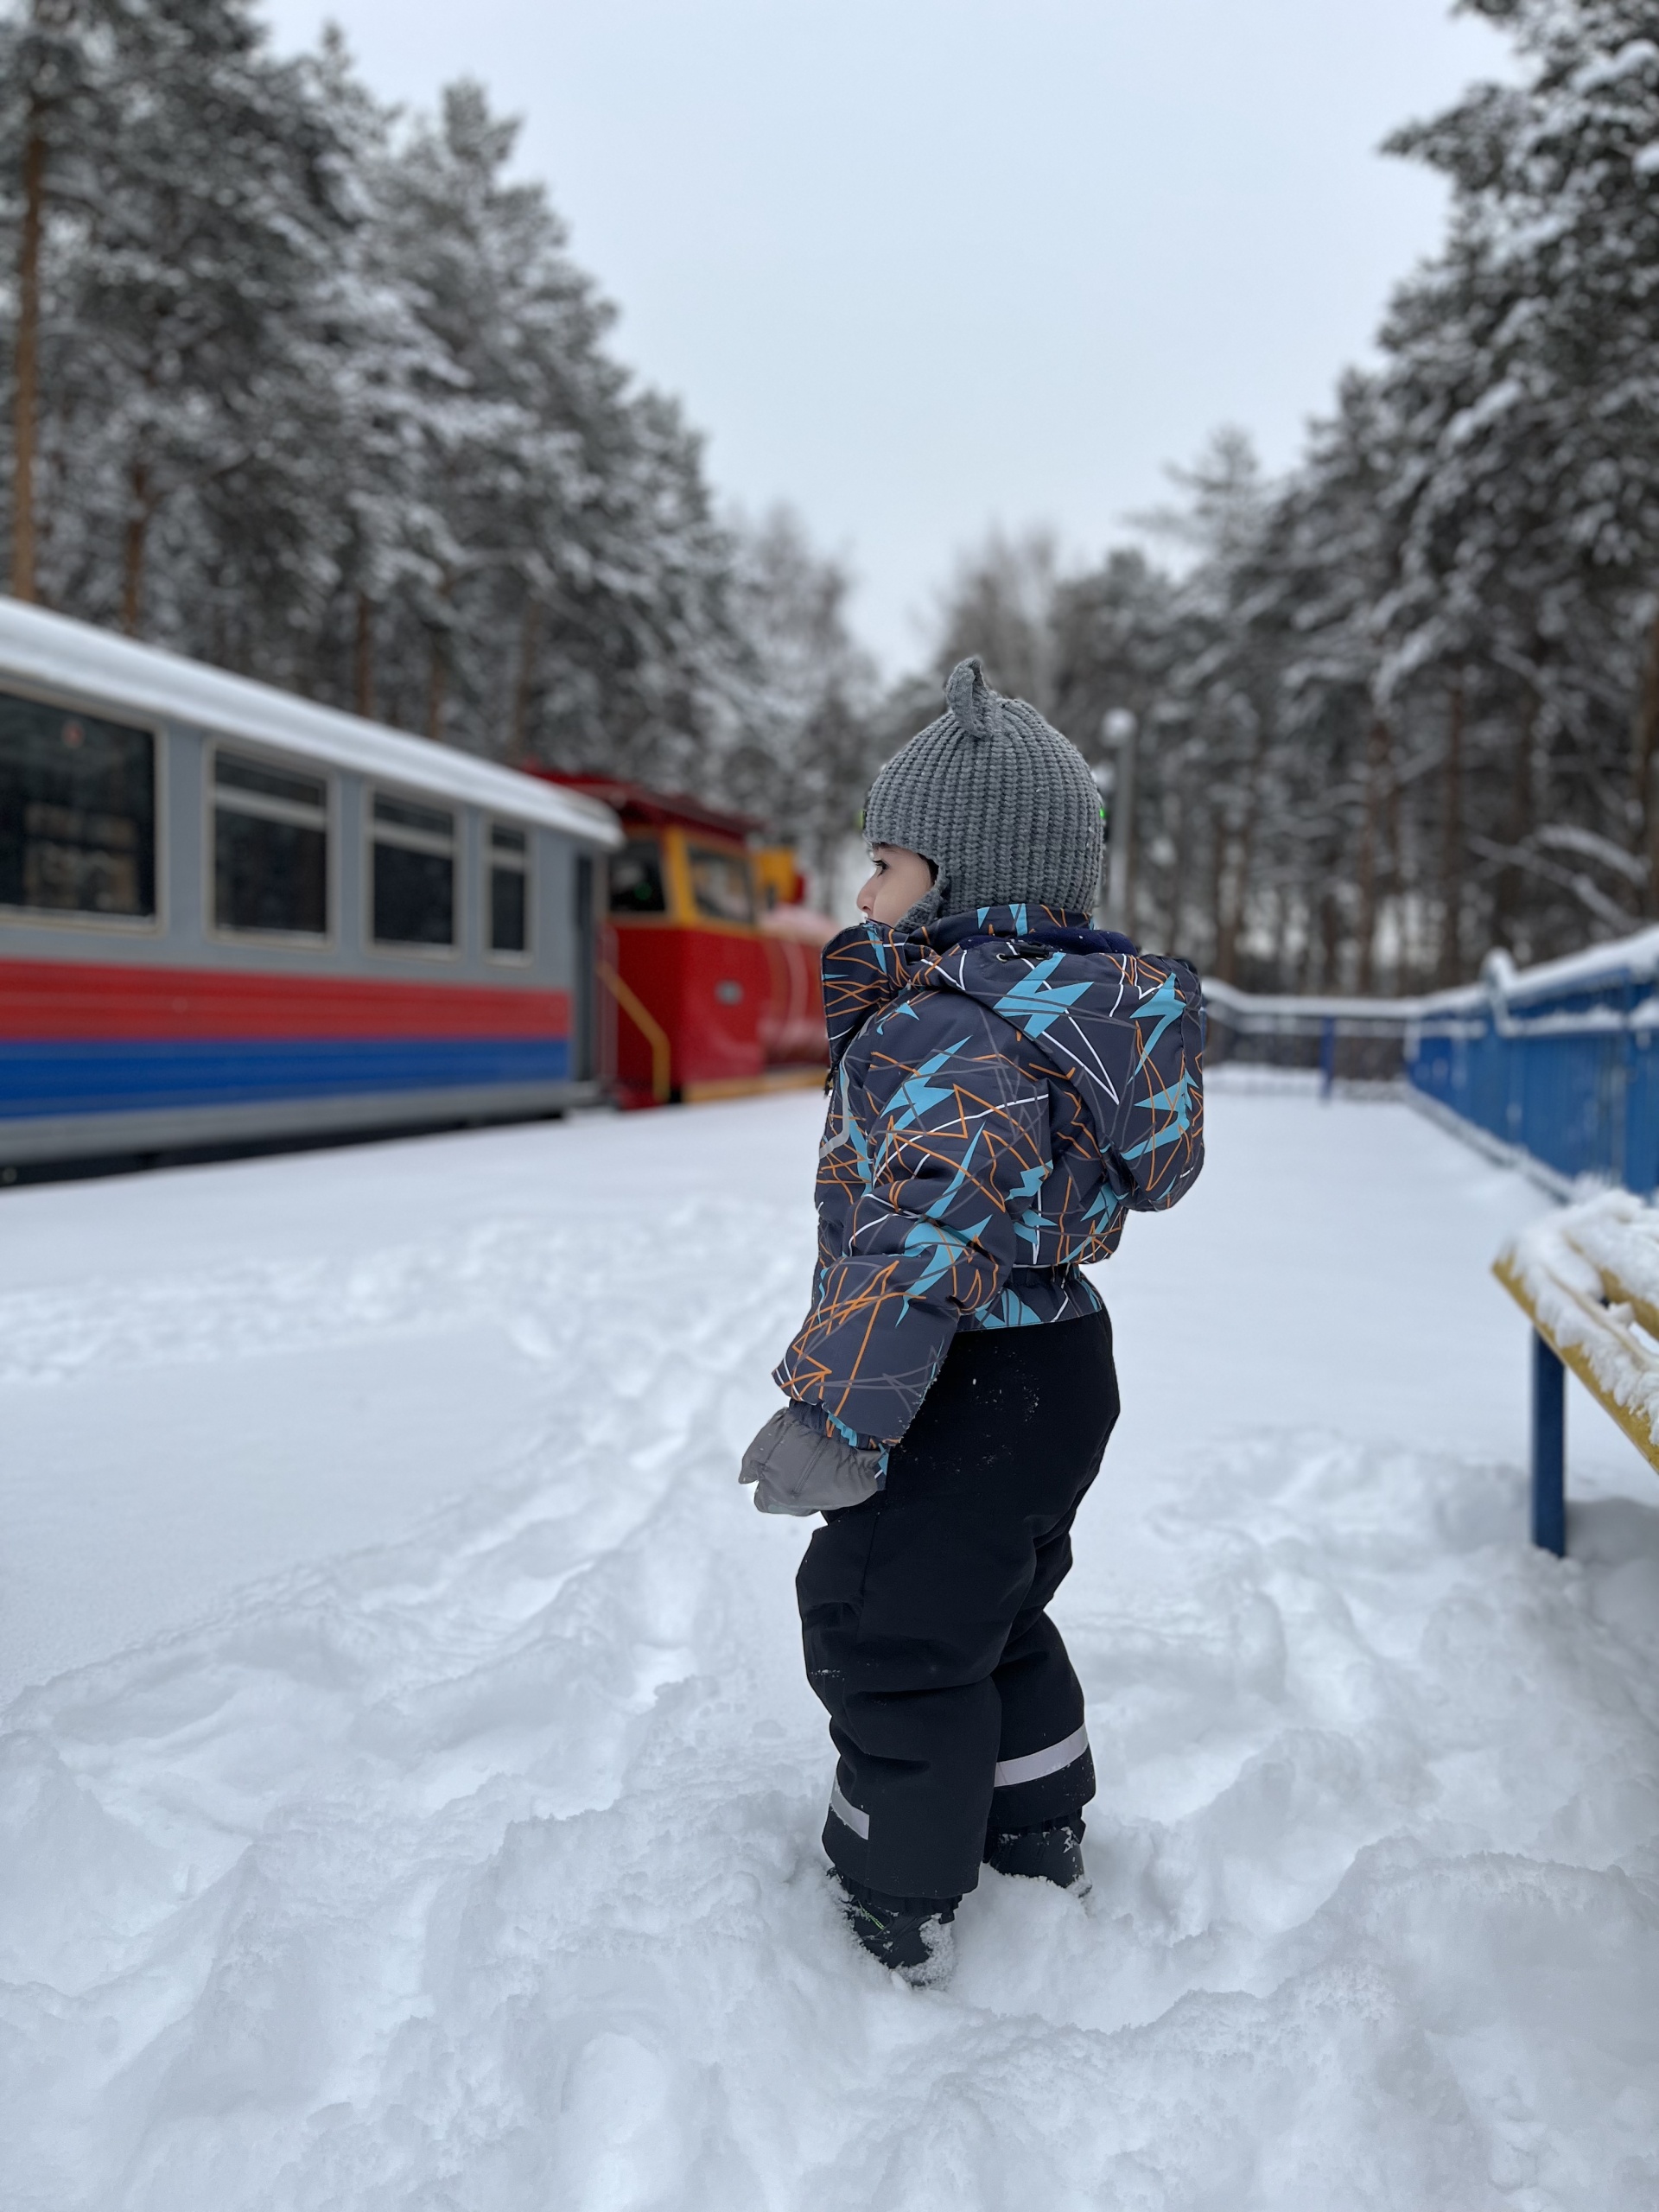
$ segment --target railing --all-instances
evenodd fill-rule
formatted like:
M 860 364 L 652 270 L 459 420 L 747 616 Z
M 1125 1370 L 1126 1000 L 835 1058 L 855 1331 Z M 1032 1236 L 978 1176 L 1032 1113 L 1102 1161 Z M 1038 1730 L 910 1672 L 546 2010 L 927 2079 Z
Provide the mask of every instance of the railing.
M 1521 1160 L 1559 1191 L 1586 1175 L 1647 1194 L 1659 1186 L 1659 928 L 1522 972 L 1502 951 L 1489 956 L 1478 984 L 1414 999 L 1272 998 L 1207 982 L 1211 1065 L 1232 1060 L 1319 1069 L 1326 1092 L 1338 1081 L 1406 1082 L 1414 1096 Z
M 1207 1066 L 1233 1064 L 1318 1071 L 1322 1090 L 1328 1097 L 1338 1080 L 1347 1085 L 1399 1084 L 1406 1072 L 1405 1042 L 1410 1026 L 1424 1010 L 1424 1001 L 1253 995 L 1216 981 L 1205 979 Z
M 1586 1174 L 1646 1195 L 1659 1184 L 1659 931 L 1650 930 L 1581 955 L 1522 972 L 1501 952 L 1490 956 L 1480 984 L 1429 1001 L 1408 1043 L 1408 1074 L 1416 1090 L 1540 1166 L 1562 1186 Z
M 602 957 L 594 963 L 597 978 L 618 1008 L 633 1023 L 645 1042 L 651 1056 L 652 1102 L 658 1107 L 667 1104 L 672 1094 L 671 1048 L 669 1036 L 620 975 L 612 960 Z

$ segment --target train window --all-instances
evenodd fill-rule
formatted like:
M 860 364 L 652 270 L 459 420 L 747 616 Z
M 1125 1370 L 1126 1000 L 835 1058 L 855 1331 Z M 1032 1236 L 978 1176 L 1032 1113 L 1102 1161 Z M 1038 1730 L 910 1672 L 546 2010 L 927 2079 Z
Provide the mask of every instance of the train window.
M 327 785 L 321 778 L 276 767 L 264 762 L 222 752 L 215 759 L 215 784 L 220 791 L 245 794 L 261 800 L 283 803 L 315 812 L 327 808 Z
M 492 824 L 489 837 L 489 944 L 492 953 L 523 954 L 528 950 L 528 839 L 524 830 L 501 824 Z
M 693 896 L 699 914 L 713 919 L 751 925 L 755 920 L 749 866 L 745 855 L 733 851 L 691 846 L 689 854 Z
M 156 741 L 150 733 L 0 692 L 0 906 L 98 917 L 144 918 L 156 913 Z
M 455 818 L 449 810 L 376 794 L 373 804 L 373 817 L 378 829 L 382 824 L 395 831 L 412 832 L 453 844 Z
M 454 943 L 455 882 L 454 816 L 448 810 L 376 793 L 373 801 L 372 925 L 373 938 L 382 944 L 448 947 Z
M 612 912 L 631 914 L 666 912 L 666 906 L 660 849 L 654 841 L 636 839 L 612 855 L 609 862 L 609 905 Z
M 214 758 L 214 918 L 217 928 L 232 931 L 322 936 L 327 930 L 327 787 L 324 779 L 220 751 Z

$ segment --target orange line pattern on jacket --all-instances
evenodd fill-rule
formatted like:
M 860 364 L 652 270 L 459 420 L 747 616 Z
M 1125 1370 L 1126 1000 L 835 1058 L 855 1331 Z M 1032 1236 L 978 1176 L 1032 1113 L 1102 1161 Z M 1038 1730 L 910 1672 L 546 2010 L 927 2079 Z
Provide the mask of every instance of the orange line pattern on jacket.
M 835 1075 L 818 1169 L 819 1259 L 810 1312 L 775 1375 L 791 1398 L 820 1408 L 830 1429 L 860 1443 L 893 1444 L 905 1432 L 959 1329 L 1034 1325 L 1099 1310 L 1099 1295 L 1076 1270 L 1115 1251 L 1128 1211 L 1162 1209 L 1188 1189 L 1202 1166 L 1201 998 L 1192 971 L 1090 930 L 1086 917 L 1015 907 L 991 909 L 909 934 L 869 924 L 844 932 L 824 950 L 824 1000 Z

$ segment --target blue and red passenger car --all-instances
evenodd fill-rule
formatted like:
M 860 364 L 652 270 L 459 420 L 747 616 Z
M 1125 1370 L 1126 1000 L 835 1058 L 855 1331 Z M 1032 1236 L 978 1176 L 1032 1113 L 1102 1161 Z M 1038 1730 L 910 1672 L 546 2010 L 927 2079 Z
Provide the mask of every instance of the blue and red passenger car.
M 603 1094 L 595 971 L 609 854 L 623 842 L 613 815 L 594 799 L 13 601 L 0 601 L 0 1179 L 46 1162 L 156 1154 L 553 1112 Z

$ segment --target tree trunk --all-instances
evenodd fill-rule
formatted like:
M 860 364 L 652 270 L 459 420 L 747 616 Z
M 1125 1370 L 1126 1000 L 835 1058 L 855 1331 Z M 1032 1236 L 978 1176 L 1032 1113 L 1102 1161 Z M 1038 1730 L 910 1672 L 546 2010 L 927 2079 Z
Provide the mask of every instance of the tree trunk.
M 1462 810 L 1465 689 L 1464 672 L 1460 671 L 1453 677 L 1449 690 L 1446 744 L 1442 771 L 1442 833 L 1440 875 L 1440 931 L 1436 977 L 1442 988 L 1454 984 L 1461 979 L 1460 934 L 1464 851 Z
M 1108 861 L 1105 910 L 1107 926 L 1135 938 L 1135 893 L 1138 720 L 1130 715 L 1126 732 L 1116 739 L 1116 755 L 1109 823 Z
M 35 495 L 39 415 L 40 271 L 48 149 L 43 107 L 38 100 L 31 102 L 22 167 L 23 201 L 18 264 L 18 304 L 15 361 L 13 508 L 11 593 L 19 601 L 33 603 L 37 598 L 37 561 Z
M 130 474 L 130 507 L 124 537 L 123 569 L 122 624 L 125 635 L 135 638 L 139 634 L 148 527 L 152 515 L 148 464 L 141 458 L 132 463 Z
M 511 764 L 522 767 L 528 756 L 528 719 L 534 671 L 541 630 L 542 607 L 534 594 L 526 596 L 522 615 L 518 670 L 514 694 L 509 758 Z
M 447 621 L 432 627 L 426 725 L 426 735 L 434 741 L 442 742 L 449 665 L 448 646 L 452 632 Z M 452 596 L 454 579 L 446 575 L 439 594 L 446 607 Z
M 1361 996 L 1371 995 L 1375 983 L 1375 959 L 1381 873 L 1379 848 L 1383 829 L 1384 786 L 1390 767 L 1391 731 L 1381 715 L 1373 716 L 1368 737 L 1364 811 L 1358 861 L 1356 989 Z
M 1326 877 L 1320 904 L 1322 990 L 1334 994 L 1340 991 L 1344 912 L 1344 888 L 1338 874 L 1341 855 L 1333 853 Z
M 16 598 L 33 604 L 38 598 L 37 467 L 40 435 L 41 272 L 49 148 L 48 120 L 55 103 L 36 83 L 31 89 L 24 117 L 21 217 L 17 266 L 17 316 L 14 364 L 12 530 L 10 589 Z M 63 36 L 74 27 L 75 0 L 35 0 L 29 13 L 32 29 Z
M 1258 715 L 1247 785 L 1243 814 L 1230 855 L 1230 865 L 1223 864 L 1215 969 L 1218 978 L 1230 982 L 1236 981 L 1237 960 L 1254 861 L 1268 741 L 1267 718 Z
M 1275 993 L 1287 989 L 1288 949 L 1291 904 L 1288 887 L 1281 880 L 1275 884 L 1270 895 L 1272 925 L 1271 974 L 1268 988 Z
M 1386 914 L 1389 899 L 1393 901 L 1394 918 L 1393 963 L 1389 975 L 1389 989 L 1397 995 L 1402 988 L 1402 975 L 1407 962 L 1407 868 L 1401 782 L 1391 764 L 1383 794 L 1385 868 L 1381 873 L 1382 889 L 1379 902 L 1379 923 Z
M 1238 928 L 1238 914 L 1242 901 L 1243 828 L 1235 835 L 1230 831 L 1224 817 L 1217 815 L 1215 835 L 1217 839 L 1215 906 L 1216 909 L 1213 965 L 1217 979 L 1230 982 L 1235 981 Z
M 448 671 L 447 636 L 443 632 L 435 631 L 432 635 L 425 734 L 434 741 L 442 741 L 446 700 Z
M 1535 747 L 1541 703 L 1536 690 L 1529 690 L 1522 717 L 1520 743 L 1512 766 L 1505 842 L 1511 852 L 1519 853 L 1532 832 L 1535 810 Z M 1492 938 L 1513 953 L 1516 950 L 1514 924 L 1522 898 L 1524 874 L 1516 860 L 1509 860 L 1499 868 L 1494 887 Z
M 1222 975 L 1221 962 L 1224 935 L 1224 910 L 1226 893 L 1225 874 L 1228 859 L 1228 830 L 1224 814 L 1218 807 L 1210 814 L 1211 846 L 1208 873 L 1210 940 L 1208 949 L 1208 964 L 1218 976 Z
M 1648 874 L 1647 909 L 1649 915 L 1659 915 L 1659 606 L 1656 606 L 1649 625 L 1633 729 L 1632 760 L 1634 787 L 1643 827 Z
M 1178 953 L 1182 942 L 1185 917 L 1185 894 L 1188 869 L 1191 827 L 1193 810 L 1186 788 L 1185 763 L 1179 763 L 1174 780 L 1175 824 L 1172 840 L 1173 854 L 1169 874 L 1168 917 L 1166 938 L 1166 950 Z
M 1294 987 L 1302 996 L 1315 994 L 1320 988 L 1321 976 L 1320 963 L 1322 942 L 1320 925 L 1320 908 L 1316 876 L 1310 867 L 1303 877 L 1297 918 L 1303 931 L 1299 958 L 1299 980 Z
M 360 591 L 357 594 L 353 666 L 355 712 L 365 719 L 374 720 L 375 709 L 373 606 L 366 593 Z

